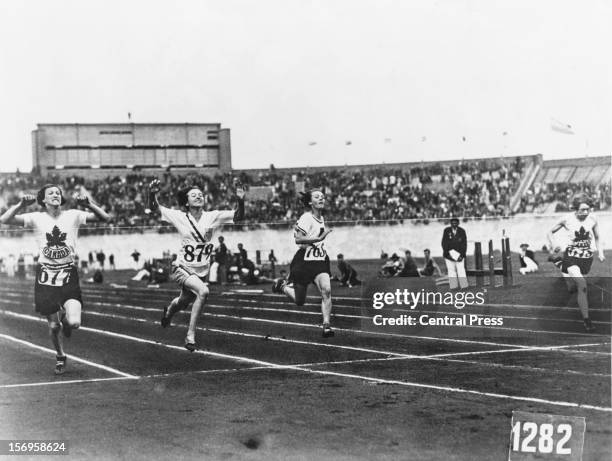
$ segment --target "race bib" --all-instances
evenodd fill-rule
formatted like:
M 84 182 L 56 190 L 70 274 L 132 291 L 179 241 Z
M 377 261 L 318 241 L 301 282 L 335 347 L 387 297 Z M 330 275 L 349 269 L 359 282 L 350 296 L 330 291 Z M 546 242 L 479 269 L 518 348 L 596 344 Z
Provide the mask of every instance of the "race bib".
M 593 255 L 593 251 L 589 248 L 579 248 L 573 247 L 575 248 L 569 248 L 567 253 L 569 257 L 582 258 L 591 258 Z
M 71 268 L 55 269 L 41 267 L 38 276 L 38 283 L 42 285 L 57 287 L 61 287 L 68 284 L 70 279 L 71 273 Z
M 214 246 L 211 242 L 208 244 L 198 244 L 194 246 L 190 244 L 183 246 L 182 250 L 182 254 L 183 260 L 193 266 L 207 265 L 209 262 L 210 256 L 213 250 Z
M 309 246 L 305 252 L 304 261 L 322 261 L 326 259 L 327 254 L 324 248 L 322 243 L 320 246 Z

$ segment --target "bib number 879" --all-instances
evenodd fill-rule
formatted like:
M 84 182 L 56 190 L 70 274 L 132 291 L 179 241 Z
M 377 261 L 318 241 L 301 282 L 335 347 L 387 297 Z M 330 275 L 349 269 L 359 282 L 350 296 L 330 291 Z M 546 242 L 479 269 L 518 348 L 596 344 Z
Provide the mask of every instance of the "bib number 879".
M 551 423 L 538 423 L 527 421 L 516 421 L 512 428 L 512 451 L 526 453 L 534 453 L 567 455 L 571 454 L 571 448 L 566 446 L 572 435 L 572 424 L 562 423 L 555 425 Z

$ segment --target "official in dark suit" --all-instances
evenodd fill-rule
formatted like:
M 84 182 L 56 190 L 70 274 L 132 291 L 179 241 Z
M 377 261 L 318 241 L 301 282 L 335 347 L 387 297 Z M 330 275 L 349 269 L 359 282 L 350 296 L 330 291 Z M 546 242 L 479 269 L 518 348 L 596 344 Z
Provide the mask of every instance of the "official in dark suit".
M 465 267 L 465 262 L 467 247 L 467 238 L 465 230 L 459 226 L 459 218 L 452 218 L 450 222 L 452 225 L 444 229 L 442 243 L 443 255 L 447 268 L 450 289 L 455 289 L 459 288 L 463 289 L 469 287 Z

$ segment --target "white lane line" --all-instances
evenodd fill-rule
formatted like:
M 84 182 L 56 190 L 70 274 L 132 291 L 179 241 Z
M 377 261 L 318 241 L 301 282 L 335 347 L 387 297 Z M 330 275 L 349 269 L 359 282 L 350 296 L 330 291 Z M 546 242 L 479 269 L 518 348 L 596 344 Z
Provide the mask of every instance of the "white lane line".
M 436 390 L 454 393 L 460 393 L 495 398 L 529 402 L 568 407 L 575 407 L 606 412 L 612 412 L 612 408 L 561 401 L 556 401 L 537 398 L 485 392 L 455 387 L 439 386 L 435 385 L 395 380 L 391 380 L 354 374 L 343 373 L 321 370 L 316 370 L 309 368 L 290 365 L 283 365 L 240 357 L 197 350 L 196 353 L 199 353 L 262 365 L 279 370 L 294 370 L 318 375 L 333 376 L 344 378 L 355 379 L 384 384 L 394 384 L 403 386 Z M 171 348 L 182 349 L 176 346 L 171 346 L 148 340 L 131 336 L 88 328 L 86 331 L 90 331 L 143 343 L 166 346 Z M 27 315 L 15 313 L 11 311 L 3 311 L 3 313 L 21 318 L 38 321 L 42 319 Z
M 293 314 L 319 317 L 321 312 L 315 312 L 292 309 L 281 309 L 270 307 L 248 306 L 233 306 L 214 304 L 206 304 L 208 306 L 220 309 L 233 309 Z M 485 327 L 474 325 L 466 325 L 461 328 L 466 328 L 495 330 L 510 331 L 533 333 L 578 336 L 592 336 L 592 333 L 558 331 L 554 330 L 535 330 L 522 328 L 500 327 L 489 326 Z M 476 313 L 472 313 L 481 317 L 490 318 L 496 318 L 501 316 L 503 319 L 548 322 L 556 322 L 579 325 L 583 324 L 581 320 L 557 318 L 550 318 L 508 315 L 501 314 L 497 315 L 489 313 Z M 399 308 L 391 309 L 392 312 L 418 314 L 443 314 L 457 316 L 465 315 L 465 313 L 460 311 L 432 310 L 424 310 L 422 309 L 414 310 Z M 343 318 L 351 318 L 361 320 L 372 320 L 370 316 L 346 314 L 342 314 L 334 312 L 332 317 Z M 87 295 L 92 298 L 103 299 L 108 301 L 113 296 L 117 297 L 121 295 L 110 295 L 100 291 L 95 294 L 91 294 Z M 603 325 L 610 325 L 611 321 L 593 321 L 594 324 Z M 10 291 L 6 296 L 19 297 L 22 295 Z M 265 301 L 270 304 L 291 305 L 287 303 Z M 253 303 L 262 301 L 252 300 L 242 300 L 241 298 L 240 302 Z M 361 309 L 363 308 L 352 306 L 336 306 L 337 307 L 348 307 L 356 309 Z M 22 293 L 28 297 L 29 293 Z M 508 304 L 499 306 L 513 306 Z M 574 307 L 571 311 L 577 311 Z
M 558 406 L 582 408 L 592 410 L 606 412 L 612 412 L 612 408 L 564 401 L 558 401 L 529 397 L 478 391 L 468 389 L 410 382 L 369 377 L 361 375 L 320 370 L 315 370 L 308 368 L 298 368 L 308 372 L 324 375 L 363 380 L 383 384 L 393 384 L 402 386 L 437 390 L 455 393 L 469 394 L 474 395 L 501 399 L 505 399 L 528 402 Z
M 502 307 L 534 309 L 534 310 L 543 309 L 564 309 L 577 311 L 578 307 L 536 305 L 524 304 L 494 303 L 486 303 L 481 306 L 494 307 Z M 140 293 L 147 298 L 153 293 L 167 293 L 172 295 L 176 294 L 176 290 L 159 288 L 153 289 L 145 289 L 126 286 L 115 291 L 126 291 L 132 294 Z M 333 296 L 333 300 L 342 300 L 355 302 L 370 301 L 369 298 Z M 244 297 L 239 293 L 228 291 L 218 293 L 219 296 L 230 297 L 240 297 L 241 301 L 251 302 Z M 265 293 L 260 296 L 266 299 L 278 299 L 287 300 L 286 296 L 279 294 Z M 104 288 L 88 286 L 84 286 L 82 290 L 90 292 L 97 292 L 105 293 Z M 28 286 L 14 282 L 10 284 L 23 289 L 29 288 Z M 320 306 L 320 303 L 306 303 L 305 306 Z M 595 308 L 591 310 L 610 312 L 610 309 L 601 309 Z M 362 308 L 359 306 L 345 305 L 341 307 Z M 286 302 L 275 302 L 279 304 L 286 304 Z M 258 300 L 253 300 L 253 302 L 261 302 Z
M 521 365 L 512 365 L 472 360 L 441 358 L 434 356 L 420 356 L 417 360 L 448 362 L 465 364 L 503 369 L 518 370 L 529 372 L 533 372 L 563 375 L 571 374 L 581 376 L 604 378 L 610 378 L 612 374 L 582 372 L 573 370 L 563 370 L 551 369 Z M 391 361 L 403 361 L 414 360 L 409 357 L 385 357 L 383 358 L 371 358 L 350 360 L 338 361 L 316 362 L 301 364 L 294 364 L 295 366 L 300 367 L 331 366 L 338 365 L 348 365 L 364 363 Z M 494 353 L 503 351 L 491 351 Z
M 528 346 L 519 344 L 499 343 L 488 341 L 481 341 L 462 339 L 416 335 L 410 335 L 406 334 L 364 330 L 349 328 L 342 328 L 336 327 L 336 331 L 343 331 L 355 333 L 363 333 L 376 336 L 394 337 L 464 344 L 474 344 L 497 347 L 522 348 L 522 349 L 533 350 L 535 346 Z M 222 314 L 215 314 L 208 312 L 203 312 L 204 316 L 216 318 L 224 318 L 243 321 L 295 326 L 307 328 L 320 328 L 319 326 L 308 323 L 290 322 L 282 320 L 264 319 L 253 317 L 245 317 Z M 161 313 L 161 309 L 138 306 L 128 304 L 112 303 L 91 301 L 87 304 L 99 306 L 109 306 L 138 311 Z M 559 349 L 569 353 L 600 355 L 611 355 L 611 353 L 596 351 L 585 351 L 565 349 Z M 9 303 L 10 301 L 0 299 L 0 303 Z M 593 335 L 587 335 L 576 333 L 580 336 L 587 336 L 592 337 Z M 214 303 L 207 306 L 217 307 Z M 180 315 L 189 315 L 181 311 Z M 546 350 L 547 345 L 541 350 Z
M 552 330 L 536 330 L 524 328 L 501 327 L 493 326 L 464 325 L 460 328 L 469 328 L 477 330 L 485 329 L 488 330 L 543 334 L 593 337 L 593 333 L 571 332 Z M 206 306 L 219 309 L 231 310 L 233 309 L 258 312 L 258 311 L 303 315 L 319 317 L 321 313 L 291 309 L 280 309 L 260 307 L 242 306 L 231 306 L 215 304 L 207 304 Z M 505 319 L 529 320 L 534 321 L 555 321 L 569 323 L 580 324 L 583 322 L 569 319 L 548 319 L 536 317 L 506 316 L 500 316 Z M 415 314 L 444 314 L 457 316 L 464 315 L 462 312 L 420 310 L 393 309 L 394 312 L 402 312 Z M 371 321 L 373 317 L 357 315 L 333 313 L 331 317 L 338 318 L 348 318 Z M 89 296 L 95 298 L 108 300 L 108 296 L 100 295 Z M 489 314 L 478 314 L 479 316 L 492 318 L 497 316 Z M 608 324 L 611 322 L 598 321 L 593 321 L 594 324 Z M 12 297 L 18 297 L 21 295 L 13 294 Z M 89 304 L 95 303 L 90 300 Z
M 62 385 L 69 384 L 92 383 L 99 382 L 112 381 L 127 380 L 131 380 L 134 378 L 126 377 L 112 377 L 110 378 L 84 379 L 78 380 L 62 380 L 47 382 L 28 383 L 18 384 L 0 385 L 0 389 L 15 388 L 33 387 L 44 386 Z
M 405 354 L 392 351 L 357 347 L 290 339 L 220 329 L 197 327 L 201 331 L 209 331 L 224 334 L 274 341 L 328 348 L 349 350 L 359 352 L 365 352 L 380 355 L 386 355 L 385 359 L 393 358 L 402 359 L 432 360 L 448 362 L 472 364 L 484 367 L 519 369 L 526 371 L 543 371 L 556 374 L 573 374 L 586 376 L 605 377 L 611 376 L 606 374 L 590 373 L 573 370 L 561 370 L 536 367 L 510 365 L 488 362 L 453 359 L 450 357 L 499 354 L 510 352 L 524 352 L 561 350 L 574 345 L 535 347 L 528 349 L 520 348 L 465 352 L 424 355 Z M 146 319 L 123 316 L 115 314 L 107 314 L 90 310 L 89 314 L 105 318 L 113 318 L 121 320 L 153 324 L 158 323 Z M 370 359 L 359 359 L 351 361 L 343 361 L 343 363 L 355 363 L 380 360 L 372 358 Z M 304 366 L 297 363 L 295 366 Z
M 517 308 L 524 309 L 541 310 L 579 312 L 578 307 L 558 306 L 541 306 L 535 305 L 492 303 L 486 303 L 481 305 L 471 306 L 480 309 L 489 307 L 498 308 Z M 263 302 L 267 304 L 283 306 L 293 305 L 285 296 L 279 296 L 285 301 L 276 301 L 257 299 L 248 299 L 235 294 L 236 301 L 253 304 Z M 82 292 L 92 296 L 115 297 L 123 297 L 123 294 L 109 294 L 105 289 L 89 287 Z M 139 298 L 145 300 L 151 300 L 151 292 L 139 294 L 131 292 L 130 298 Z M 363 306 L 346 305 L 339 303 L 334 303 L 334 307 L 349 309 L 359 310 L 363 309 Z M 504 318 L 531 319 L 551 320 L 546 318 L 534 317 L 512 316 L 504 316 Z M 590 308 L 590 312 L 603 312 L 610 313 L 612 309 L 598 308 Z M 304 306 L 310 306 L 320 308 L 320 303 L 305 303 Z M 563 319 L 554 319 L 561 321 L 581 322 L 581 320 Z M 398 308 L 394 309 L 398 311 L 414 312 L 414 310 Z M 428 312 L 449 313 L 458 313 L 455 311 L 430 311 Z M 278 299 L 275 295 L 268 295 Z M 223 296 L 229 301 L 229 297 Z M 611 323 L 603 321 L 599 323 Z M 334 300 L 339 298 L 333 297 Z M 494 314 L 487 314 L 494 316 Z
M 81 326 L 79 330 L 105 335 L 138 342 L 145 344 L 154 345 L 184 352 L 189 352 L 184 347 L 180 347 L 138 337 L 123 334 L 110 331 Z M 268 362 L 232 355 L 200 350 L 195 350 L 194 353 L 243 362 L 272 367 L 282 367 L 284 366 Z M 2 310 L 0 313 L 13 317 L 41 322 L 45 322 L 45 320 L 40 318 L 25 314 L 21 314 L 13 311 Z M 134 320 L 145 323 L 150 322 L 145 319 L 139 319 L 127 318 L 130 320 Z M 108 316 L 108 314 L 96 313 L 93 315 Z
M 132 375 L 107 366 L 95 363 L 85 359 L 80 358 L 71 354 L 69 357 L 73 361 L 82 363 L 127 378 L 134 379 L 138 379 L 138 376 Z M 2 338 L 23 345 L 49 353 L 56 354 L 55 350 L 48 348 L 11 336 L 4 334 L 0 334 L 0 338 Z M 27 317 L 39 321 L 46 322 L 45 320 L 36 317 L 26 316 Z M 23 314 L 17 314 L 20 316 Z

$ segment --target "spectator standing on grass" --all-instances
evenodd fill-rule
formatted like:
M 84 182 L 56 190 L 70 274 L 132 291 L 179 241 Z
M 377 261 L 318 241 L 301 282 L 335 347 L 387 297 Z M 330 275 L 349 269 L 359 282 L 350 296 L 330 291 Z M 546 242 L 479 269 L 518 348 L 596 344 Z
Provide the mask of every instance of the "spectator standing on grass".
M 115 270 L 115 265 L 114 254 L 110 254 L 109 257 L 109 265 L 111 270 Z
M 215 259 L 218 264 L 218 276 L 217 281 L 222 285 L 226 284 L 227 280 L 227 274 L 228 266 L 227 268 L 228 258 L 228 252 L 227 247 L 224 242 L 224 237 L 219 235 L 218 240 L 219 244 L 215 250 Z
M 138 270 L 140 266 L 139 263 L 139 259 L 141 254 L 136 248 L 130 256 L 132 257 L 133 261 L 133 268 L 134 270 Z
M 238 243 L 238 258 L 239 256 L 238 264 L 239 268 L 244 267 L 248 258 L 247 252 L 244 248 L 242 243 Z
M 450 221 L 450 226 L 445 228 L 443 232 L 442 245 L 443 254 L 447 269 L 450 289 L 455 289 L 459 288 L 464 289 L 469 286 L 465 268 L 465 261 L 467 249 L 467 236 L 465 230 L 459 226 L 459 218 L 453 217 Z

